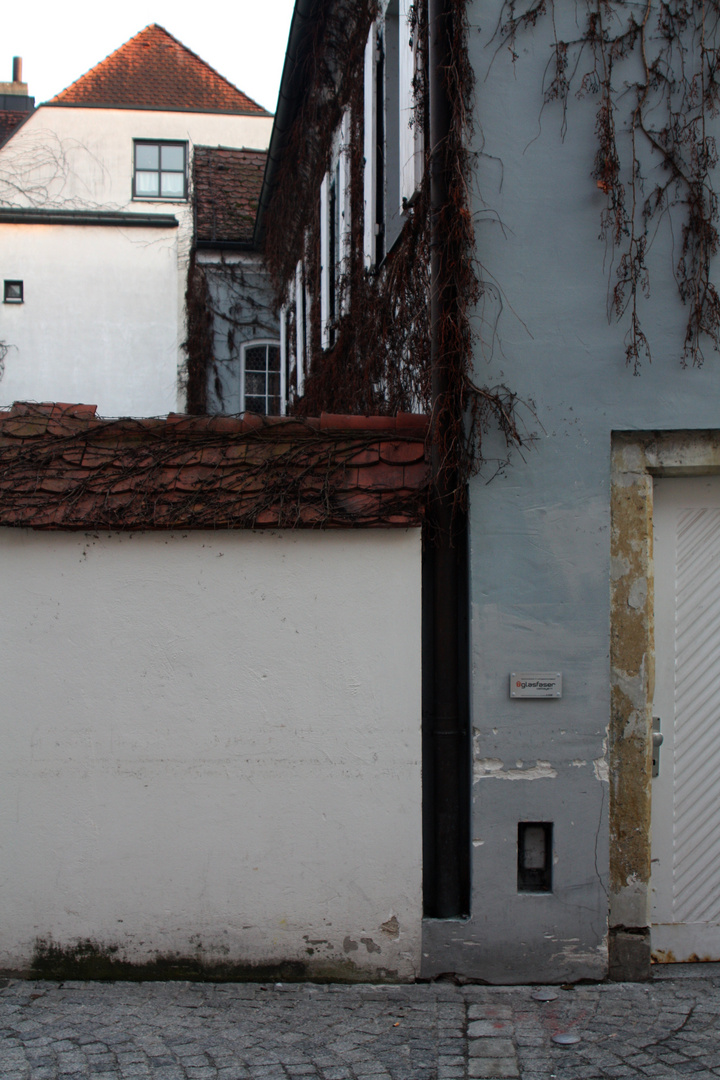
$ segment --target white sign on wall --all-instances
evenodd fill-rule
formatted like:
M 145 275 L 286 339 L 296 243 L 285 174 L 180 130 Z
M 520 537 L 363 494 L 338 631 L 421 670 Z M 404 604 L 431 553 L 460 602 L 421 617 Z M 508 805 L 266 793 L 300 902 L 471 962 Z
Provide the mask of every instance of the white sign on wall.
M 552 698 L 556 699 L 562 697 L 562 672 L 510 672 L 510 698 Z

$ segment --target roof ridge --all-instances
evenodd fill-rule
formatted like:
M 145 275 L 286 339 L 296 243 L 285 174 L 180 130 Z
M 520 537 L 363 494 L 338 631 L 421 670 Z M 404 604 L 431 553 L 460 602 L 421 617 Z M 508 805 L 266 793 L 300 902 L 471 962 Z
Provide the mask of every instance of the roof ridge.
M 105 63 L 147 31 L 151 29 L 157 29 L 161 30 L 170 37 L 173 37 L 165 28 L 155 23 L 151 23 L 144 27 L 130 38 L 93 65 L 75 80 L 69 84 L 46 102 L 45 104 L 49 104 L 55 102 L 64 94 L 73 89 L 89 75 L 99 67 Z
M 256 154 L 266 156 L 268 152 L 266 148 L 229 146 L 209 144 L 194 143 L 194 152 L 201 150 L 224 151 L 229 151 L 237 153 Z
M 176 47 L 199 67 L 199 71 L 190 69 L 185 75 L 192 81 L 204 77 L 211 85 L 204 87 L 210 96 L 218 94 L 218 81 L 221 87 L 220 101 L 214 101 L 212 111 L 237 111 L 227 107 L 235 96 L 239 99 L 233 104 L 246 106 L 248 112 L 267 116 L 271 114 L 196 53 L 158 23 L 150 23 L 93 66 L 48 101 L 46 105 L 128 106 L 128 98 L 137 99 L 135 91 L 142 88 L 141 83 L 133 85 L 131 93 L 116 72 L 124 70 L 132 72 L 138 61 L 135 54 L 139 45 L 156 46 L 153 61 L 157 57 L 162 39 Z M 207 111 L 207 104 L 193 107 L 192 99 L 186 107 L 188 111 Z M 166 111 L 168 104 L 161 101 L 156 104 L 157 111 Z M 135 107 L 153 107 L 154 101 L 141 105 L 134 99 L 132 103 Z M 230 98 L 222 101 L 223 92 Z M 112 100 L 115 94 L 119 100 Z

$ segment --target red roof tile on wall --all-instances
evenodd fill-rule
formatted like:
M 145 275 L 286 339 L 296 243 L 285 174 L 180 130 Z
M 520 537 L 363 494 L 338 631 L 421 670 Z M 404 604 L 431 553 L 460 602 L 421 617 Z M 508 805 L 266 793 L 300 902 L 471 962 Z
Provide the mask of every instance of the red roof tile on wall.
M 245 113 L 266 116 L 270 114 L 227 80 L 159 25 L 151 24 L 47 103 L 53 105 L 113 108 L 147 109 L 170 111 Z
M 263 180 L 267 151 L 194 146 L 193 187 L 195 205 L 196 239 L 202 242 L 224 241 L 252 243 L 256 213 Z
M 194 417 L 172 414 L 165 419 L 97 419 L 94 406 L 16 403 L 12 410 L 0 412 L 0 525 L 41 529 L 170 529 L 418 526 L 423 519 L 429 476 L 425 447 L 427 417 L 368 418 L 332 416 L 313 419 L 241 417 Z

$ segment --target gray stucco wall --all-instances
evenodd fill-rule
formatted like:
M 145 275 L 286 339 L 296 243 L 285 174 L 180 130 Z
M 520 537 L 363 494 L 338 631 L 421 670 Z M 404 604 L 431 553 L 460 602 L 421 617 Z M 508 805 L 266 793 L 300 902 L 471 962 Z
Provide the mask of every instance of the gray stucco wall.
M 274 309 L 274 297 L 268 274 L 259 255 L 249 254 L 227 254 L 223 256 L 202 252 L 198 258 L 206 277 L 213 317 L 213 361 L 208 371 L 207 409 L 209 413 L 235 414 L 240 411 L 241 346 L 253 340 L 280 340 L 279 324 Z
M 629 321 L 607 321 L 608 282 L 616 280 L 603 241 L 598 238 L 605 197 L 593 178 L 595 101 L 569 98 L 567 138 L 561 141 L 561 108 L 549 104 L 540 117 L 543 80 L 550 54 L 551 28 L 548 18 L 519 39 L 515 63 L 500 38 L 491 43 L 500 16 L 501 0 L 471 3 L 470 49 L 477 76 L 477 187 L 474 206 L 478 255 L 491 284 L 474 321 L 478 336 L 476 379 L 489 387 L 503 383 L 529 403 L 523 418 L 535 442 L 490 481 L 506 451 L 487 439 L 485 469 L 471 484 L 472 718 L 474 737 L 473 902 L 470 923 L 428 924 L 425 950 L 435 971 L 456 970 L 497 982 L 598 977 L 605 975 L 608 898 L 608 805 L 607 732 L 610 713 L 609 635 L 610 455 L 613 429 L 720 428 L 720 367 L 710 347 L 704 368 L 683 370 L 680 362 L 686 314 L 676 294 L 668 222 L 660 228 L 651 257 L 651 297 L 642 310 L 654 360 L 636 377 L 626 364 L 624 343 Z M 518 894 L 516 879 L 517 823 L 523 819 L 555 823 L 554 889 L 551 895 Z M 512 701 L 507 680 L 512 670 L 562 671 L 564 683 L 561 701 Z M 577 37 L 576 5 L 554 5 L 559 37 Z

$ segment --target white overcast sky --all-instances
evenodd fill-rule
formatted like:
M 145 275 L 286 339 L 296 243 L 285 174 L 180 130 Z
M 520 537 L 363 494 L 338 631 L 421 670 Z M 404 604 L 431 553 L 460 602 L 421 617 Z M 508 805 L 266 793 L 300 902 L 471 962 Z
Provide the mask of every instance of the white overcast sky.
M 54 96 L 148 24 L 158 23 L 245 93 L 274 114 L 294 0 L 108 0 L 6 0 L 0 21 L 0 82 L 12 80 L 12 56 L 23 57 L 23 80 L 38 104 Z

